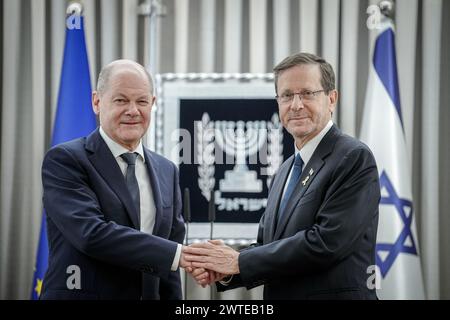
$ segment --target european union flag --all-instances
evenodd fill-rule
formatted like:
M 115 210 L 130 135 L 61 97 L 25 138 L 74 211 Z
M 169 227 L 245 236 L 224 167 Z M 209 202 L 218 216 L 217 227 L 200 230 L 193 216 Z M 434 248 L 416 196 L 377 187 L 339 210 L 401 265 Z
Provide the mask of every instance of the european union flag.
M 91 105 L 91 87 L 89 69 L 83 25 L 83 17 L 79 16 L 73 17 L 72 18 L 79 19 L 79 23 L 72 25 L 72 29 L 66 28 L 66 34 L 63 63 L 61 74 L 58 102 L 51 144 L 53 146 L 57 144 L 87 135 L 93 131 L 96 127 L 96 120 Z M 48 264 L 48 244 L 46 226 L 46 216 L 44 210 L 42 219 L 35 271 L 33 279 L 31 299 L 38 299 L 40 294 L 43 280 Z

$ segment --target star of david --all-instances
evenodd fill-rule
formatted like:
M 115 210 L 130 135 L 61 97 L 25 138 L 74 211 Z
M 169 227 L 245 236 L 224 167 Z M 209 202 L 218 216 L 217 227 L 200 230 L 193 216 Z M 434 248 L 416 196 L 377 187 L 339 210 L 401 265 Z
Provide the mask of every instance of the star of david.
M 380 269 L 382 277 L 384 278 L 394 263 L 399 254 L 402 253 L 417 255 L 417 252 L 414 238 L 412 232 L 411 227 L 413 215 L 413 209 L 411 200 L 400 198 L 398 195 L 385 171 L 384 170 L 380 176 L 380 188 L 385 191 L 386 196 L 381 196 L 380 204 L 387 205 L 391 205 L 395 207 L 395 211 L 399 216 L 403 224 L 403 227 L 394 243 L 376 243 L 376 262 Z M 380 253 L 383 252 L 388 252 L 384 260 L 382 259 Z

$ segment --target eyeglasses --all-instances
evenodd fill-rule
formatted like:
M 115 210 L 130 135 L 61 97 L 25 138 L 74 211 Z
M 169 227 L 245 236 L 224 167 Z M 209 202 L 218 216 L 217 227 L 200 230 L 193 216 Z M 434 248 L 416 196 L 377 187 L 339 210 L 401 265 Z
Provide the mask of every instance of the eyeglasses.
M 279 96 L 277 94 L 276 98 L 278 102 L 283 104 L 292 102 L 294 99 L 295 95 L 299 95 L 300 100 L 304 102 L 309 102 L 314 100 L 318 93 L 323 92 L 325 92 L 325 90 L 320 90 L 314 91 L 306 90 L 306 91 L 295 93 L 286 93 Z

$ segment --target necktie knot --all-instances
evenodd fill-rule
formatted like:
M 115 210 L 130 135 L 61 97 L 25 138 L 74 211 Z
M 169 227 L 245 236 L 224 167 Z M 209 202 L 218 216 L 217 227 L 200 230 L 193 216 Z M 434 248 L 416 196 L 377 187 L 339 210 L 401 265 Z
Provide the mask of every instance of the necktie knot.
M 135 165 L 138 154 L 136 153 L 124 153 L 120 155 L 125 162 L 129 165 Z
M 304 163 L 300 155 L 300 153 L 298 153 L 295 158 L 294 165 L 295 166 L 300 167 L 300 171 Z
M 125 175 L 125 181 L 136 209 L 138 217 L 140 216 L 140 192 L 138 183 L 137 178 L 135 172 L 136 166 L 135 168 L 136 159 L 138 155 L 137 153 L 130 153 L 128 152 L 120 155 L 123 160 L 128 164 Z

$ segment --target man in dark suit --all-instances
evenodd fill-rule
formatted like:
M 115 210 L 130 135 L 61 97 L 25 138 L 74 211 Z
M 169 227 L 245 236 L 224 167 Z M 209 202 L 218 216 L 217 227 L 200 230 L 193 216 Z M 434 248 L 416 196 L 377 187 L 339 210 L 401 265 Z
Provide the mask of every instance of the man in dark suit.
M 43 163 L 42 176 L 44 191 L 43 200 L 47 218 L 49 246 L 49 266 L 43 282 L 41 299 L 182 299 L 179 268 L 187 266 L 181 250 L 185 232 L 181 211 L 181 199 L 178 181 L 178 172 L 174 164 L 144 147 L 141 140 L 149 126 L 151 109 L 154 102 L 152 78 L 144 68 L 135 62 L 127 60 L 118 60 L 106 66 L 99 75 L 97 90 L 93 94 L 93 110 L 99 117 L 100 127 L 88 136 L 55 146 L 46 155 Z
M 242 286 L 249 288 L 264 284 L 264 299 L 376 299 L 376 292 L 369 283 L 370 271 L 375 264 L 375 250 L 380 194 L 377 167 L 373 156 L 368 147 L 359 141 L 342 133 L 331 121 L 338 97 L 333 69 L 325 60 L 312 54 L 300 53 L 287 58 L 274 68 L 275 82 L 280 119 L 295 141 L 295 153 L 283 163 L 274 177 L 268 196 L 267 208 L 260 221 L 257 243 L 239 253 L 217 241 L 185 247 L 186 259 L 193 262 L 194 269 L 187 268 L 202 286 L 220 280 L 217 287 L 220 291 Z

